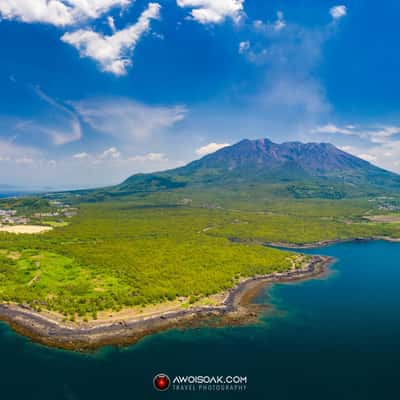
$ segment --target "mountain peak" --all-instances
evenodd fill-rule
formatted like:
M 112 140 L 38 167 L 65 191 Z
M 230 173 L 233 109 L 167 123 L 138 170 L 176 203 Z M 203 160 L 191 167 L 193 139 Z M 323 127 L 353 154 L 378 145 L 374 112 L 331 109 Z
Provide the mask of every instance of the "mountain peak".
M 329 143 L 303 143 L 298 141 L 288 142 L 277 144 L 266 138 L 253 140 L 245 139 L 231 146 L 225 147 L 190 164 L 193 167 L 199 167 L 223 169 L 228 168 L 230 171 L 244 169 L 250 169 L 268 172 L 273 170 L 289 168 L 313 175 L 323 173 L 334 172 L 357 168 L 364 168 L 370 165 L 369 163 L 356 157 L 342 151 Z

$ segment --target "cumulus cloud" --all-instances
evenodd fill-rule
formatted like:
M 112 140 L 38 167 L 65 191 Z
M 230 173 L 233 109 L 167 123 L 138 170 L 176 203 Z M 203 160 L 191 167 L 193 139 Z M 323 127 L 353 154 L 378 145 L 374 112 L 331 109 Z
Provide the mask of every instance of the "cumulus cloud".
M 76 111 L 86 123 L 96 130 L 113 136 L 123 141 L 130 141 L 133 139 L 145 139 L 162 130 L 170 127 L 183 120 L 187 111 L 184 106 L 174 106 L 170 107 L 156 106 L 150 106 L 127 99 L 121 98 L 115 99 L 112 98 L 108 99 L 95 99 L 78 102 L 72 104 Z
M 57 26 L 66 26 L 75 24 L 83 20 L 89 19 L 95 19 L 112 8 L 117 6 L 122 7 L 128 6 L 133 0 L 39 0 L 0 0 L 0 14 L 1 18 L 11 20 L 17 20 L 28 23 L 42 23 L 51 24 Z
M 199 156 L 203 156 L 216 152 L 216 151 L 225 147 L 230 146 L 230 144 L 226 143 L 219 144 L 214 142 L 213 142 L 204 146 L 197 149 L 196 149 L 195 153 Z
M 342 18 L 347 15 L 347 7 L 343 5 L 339 5 L 332 7 L 330 10 L 330 14 L 334 20 L 337 20 Z
M 103 151 L 103 152 L 100 156 L 101 159 L 106 159 L 110 160 L 114 159 L 114 160 L 121 157 L 121 154 L 116 147 L 111 147 L 108 149 Z
M 218 24 L 223 22 L 228 18 L 232 19 L 236 24 L 240 21 L 244 13 L 243 8 L 244 0 L 177 0 L 177 5 L 182 8 L 193 8 L 190 14 L 192 19 L 202 24 Z
M 159 18 L 161 6 L 157 3 L 150 3 L 147 8 L 140 16 L 137 22 L 121 30 L 114 32 L 111 36 L 106 36 L 91 29 L 82 29 L 72 32 L 65 33 L 62 37 L 61 40 L 75 47 L 78 51 L 81 57 L 88 57 L 96 60 L 104 71 L 112 73 L 118 76 L 123 75 L 127 73 L 127 68 L 132 65 L 131 55 L 141 37 L 150 30 L 150 24 L 151 20 Z

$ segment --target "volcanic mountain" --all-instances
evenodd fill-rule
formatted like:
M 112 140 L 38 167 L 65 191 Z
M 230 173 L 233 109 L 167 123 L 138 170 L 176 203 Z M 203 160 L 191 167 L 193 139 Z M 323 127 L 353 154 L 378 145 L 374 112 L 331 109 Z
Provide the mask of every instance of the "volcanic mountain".
M 341 150 L 329 143 L 313 143 L 287 142 L 280 144 L 274 143 L 268 139 L 249 140 L 245 139 L 231 146 L 226 147 L 182 167 L 161 172 L 133 175 L 120 184 L 115 186 L 96 190 L 80 191 L 79 194 L 93 201 L 122 196 L 179 190 L 182 194 L 196 192 L 218 193 L 227 188 L 232 193 L 236 192 L 245 193 L 249 188 L 256 189 L 279 197 L 340 199 L 346 197 L 357 197 L 374 196 L 400 193 L 400 175 L 385 170 Z
M 277 144 L 267 139 L 251 140 L 245 139 L 231 146 L 226 147 L 177 169 L 151 174 L 141 174 L 133 175 L 115 188 L 119 192 L 143 192 L 165 190 L 194 186 L 209 187 L 221 187 L 225 185 L 276 184 L 286 185 L 296 195 L 302 196 L 300 192 L 308 192 L 311 187 L 313 192 L 319 187 L 332 192 L 328 197 L 343 197 L 347 193 L 368 192 L 377 193 L 395 191 L 400 191 L 400 176 L 375 166 L 368 162 L 343 151 L 328 143 L 312 143 L 290 142 Z

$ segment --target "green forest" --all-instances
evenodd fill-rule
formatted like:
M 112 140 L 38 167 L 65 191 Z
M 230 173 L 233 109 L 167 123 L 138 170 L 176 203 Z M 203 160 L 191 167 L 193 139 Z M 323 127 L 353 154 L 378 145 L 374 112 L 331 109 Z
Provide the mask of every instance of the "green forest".
M 78 215 L 70 219 L 68 225 L 56 227 L 51 232 L 35 235 L 0 233 L 0 300 L 28 304 L 38 310 L 46 309 L 56 311 L 71 319 L 78 317 L 95 318 L 100 310 L 115 310 L 135 306 L 142 307 L 182 297 L 194 300 L 226 290 L 243 278 L 292 268 L 296 254 L 267 247 L 256 243 L 267 242 L 310 243 L 322 240 L 377 236 L 400 237 L 400 224 L 372 222 L 364 216 L 379 212 L 366 200 L 298 200 L 266 202 L 256 210 L 205 205 L 179 205 L 182 200 L 162 204 L 167 195 L 163 194 L 156 203 L 154 198 L 127 197 L 121 200 L 78 204 Z

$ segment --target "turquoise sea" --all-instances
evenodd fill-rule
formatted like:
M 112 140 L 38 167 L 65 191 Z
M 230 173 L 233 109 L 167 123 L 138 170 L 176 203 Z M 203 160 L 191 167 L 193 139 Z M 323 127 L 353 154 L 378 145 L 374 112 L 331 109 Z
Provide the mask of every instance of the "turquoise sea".
M 267 400 L 294 399 L 320 400 L 337 399 L 361 400 L 372 399 L 398 399 L 400 393 L 400 244 L 381 242 L 341 244 L 306 252 L 330 255 L 337 259 L 327 277 L 298 283 L 273 285 L 258 297 L 257 302 L 273 304 L 273 310 L 265 314 L 259 324 L 245 327 L 213 328 L 166 332 L 147 338 L 129 348 L 106 348 L 92 354 L 79 354 L 46 348 L 32 343 L 27 339 L 15 334 L 4 324 L 0 324 L 0 379 L 2 399 L 23 400 L 33 399 L 44 400 L 135 399 L 142 400 L 165 399 L 263 399 Z M 178 391 L 156 392 L 152 386 L 153 376 L 159 372 L 167 373 L 170 377 L 185 375 L 247 376 L 247 389 L 239 392 L 201 391 Z

